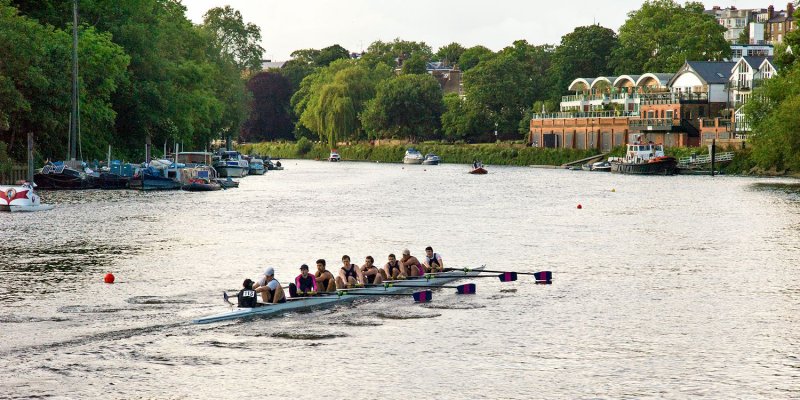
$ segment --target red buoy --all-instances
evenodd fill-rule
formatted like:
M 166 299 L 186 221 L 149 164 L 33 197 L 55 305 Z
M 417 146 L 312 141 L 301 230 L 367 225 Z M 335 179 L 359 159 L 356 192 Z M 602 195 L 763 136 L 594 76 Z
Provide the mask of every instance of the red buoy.
M 115 280 L 115 276 L 111 273 L 107 273 L 104 277 L 104 282 L 108 284 L 113 284 Z
M 578 204 L 577 209 L 582 209 L 583 208 L 581 204 Z

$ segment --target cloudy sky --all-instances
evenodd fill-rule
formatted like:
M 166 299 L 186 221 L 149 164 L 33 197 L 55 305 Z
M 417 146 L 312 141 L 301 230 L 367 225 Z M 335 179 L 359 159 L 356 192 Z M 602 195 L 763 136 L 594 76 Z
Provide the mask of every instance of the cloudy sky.
M 245 20 L 261 27 L 266 59 L 286 60 L 293 50 L 308 48 L 322 48 L 334 44 L 339 44 L 351 51 L 360 51 L 376 40 L 390 41 L 398 37 L 405 40 L 424 41 L 434 49 L 455 41 L 467 47 L 480 44 L 497 51 L 518 39 L 524 39 L 533 44 L 558 43 L 561 36 L 582 25 L 599 24 L 617 30 L 624 21 L 627 13 L 641 6 L 642 0 L 577 0 L 557 1 L 515 0 L 450 1 L 410 0 L 282 0 L 184 0 L 190 20 L 201 23 L 203 14 L 210 8 L 229 5 L 242 12 Z M 707 9 L 714 5 L 748 8 L 765 7 L 770 1 L 748 0 L 729 0 L 724 3 L 705 2 Z M 785 9 L 786 0 L 775 3 L 777 9 Z

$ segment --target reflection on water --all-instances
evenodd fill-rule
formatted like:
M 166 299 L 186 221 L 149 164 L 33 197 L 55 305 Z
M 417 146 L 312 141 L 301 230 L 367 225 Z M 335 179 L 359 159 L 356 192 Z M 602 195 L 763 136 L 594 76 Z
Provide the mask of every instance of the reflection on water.
M 286 170 L 244 179 L 239 189 L 212 193 L 101 191 L 43 193 L 44 201 L 58 206 L 54 211 L 21 215 L 0 214 L 0 380 L 6 397 L 59 396 L 78 398 L 119 397 L 232 398 L 255 382 L 252 374 L 242 374 L 237 366 L 247 365 L 276 394 L 296 393 L 296 383 L 313 376 L 315 384 L 297 398 L 633 398 L 785 398 L 800 397 L 799 333 L 800 283 L 800 186 L 791 180 L 711 177 L 638 177 L 571 171 L 492 167 L 488 176 L 470 176 L 465 166 L 420 167 L 384 164 L 286 161 Z M 198 326 L 188 323 L 193 318 L 227 310 L 221 295 L 273 265 L 282 284 L 292 281 L 302 265 L 324 257 L 333 271 L 344 253 L 359 261 L 371 254 L 379 264 L 408 247 L 418 257 L 429 244 L 442 255 L 447 266 L 530 272 L 553 270 L 554 285 L 536 285 L 528 275 L 512 283 L 477 278 L 478 294 L 458 297 L 452 290 L 437 290 L 431 303 L 419 305 L 400 298 L 377 298 L 315 311 Z M 341 376 L 358 376 L 359 390 L 341 389 Z M 102 284 L 105 272 L 114 272 L 118 285 Z M 389 372 L 414 379 L 386 379 Z

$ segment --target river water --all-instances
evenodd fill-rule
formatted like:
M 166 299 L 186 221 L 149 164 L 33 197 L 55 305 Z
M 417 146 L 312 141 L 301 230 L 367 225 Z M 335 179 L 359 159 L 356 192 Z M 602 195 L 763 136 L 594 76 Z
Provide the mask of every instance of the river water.
M 285 161 L 286 170 L 243 179 L 240 189 L 210 193 L 106 191 L 42 193 L 56 210 L 26 215 L 0 214 L 0 398 L 241 398 L 347 399 L 406 398 L 459 399 L 600 398 L 800 398 L 800 188 L 790 180 L 725 177 L 637 177 L 573 171 L 490 166 L 487 176 L 471 176 L 464 165 L 404 166 L 397 164 Z M 478 295 L 457 297 L 450 289 L 435 290 L 433 302 L 420 306 L 405 298 L 384 298 L 279 318 L 192 325 L 192 318 L 226 311 L 220 292 L 237 289 L 244 277 L 256 279 L 266 266 L 275 266 L 280 282 L 291 282 L 301 264 L 325 258 L 333 270 L 344 253 L 359 263 L 370 254 L 382 265 L 388 253 L 399 253 L 406 247 L 418 256 L 431 244 L 449 266 L 530 272 L 553 270 L 554 285 L 535 285 L 527 276 L 511 283 L 478 279 Z M 114 286 L 101 283 L 106 271 L 117 275 Z

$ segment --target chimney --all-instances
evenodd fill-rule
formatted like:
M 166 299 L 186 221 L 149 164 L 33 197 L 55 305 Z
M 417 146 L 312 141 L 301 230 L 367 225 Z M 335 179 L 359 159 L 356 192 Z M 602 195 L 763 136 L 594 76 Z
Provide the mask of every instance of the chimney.
M 794 4 L 791 2 L 790 1 L 787 5 L 786 12 L 786 17 L 789 18 L 793 16 L 794 12 Z
M 771 20 L 774 16 L 774 6 L 772 5 L 770 5 L 767 10 L 767 14 L 768 18 L 766 19 Z

